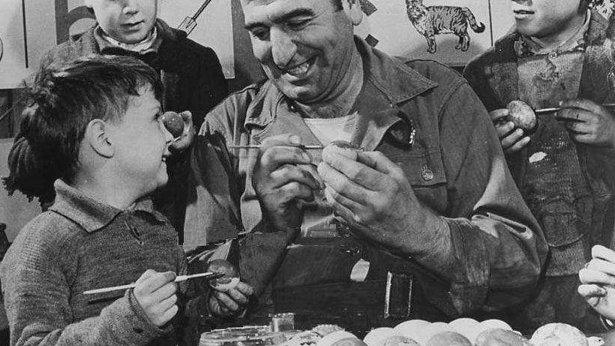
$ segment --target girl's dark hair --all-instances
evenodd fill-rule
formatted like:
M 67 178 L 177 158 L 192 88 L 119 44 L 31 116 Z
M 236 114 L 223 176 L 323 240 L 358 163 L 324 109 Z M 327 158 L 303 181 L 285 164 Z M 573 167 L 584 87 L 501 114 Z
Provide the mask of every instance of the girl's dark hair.
M 27 90 L 28 103 L 23 113 L 21 133 L 27 141 L 32 151 L 32 157 L 46 180 L 52 182 L 59 177 L 70 183 L 78 170 L 78 156 L 81 142 L 88 124 L 93 119 L 120 121 L 128 107 L 131 96 L 138 96 L 143 89 L 150 88 L 159 101 L 162 94 L 162 85 L 156 71 L 141 61 L 131 57 L 119 56 L 102 56 L 98 55 L 80 58 L 60 65 L 51 65 L 40 70 Z

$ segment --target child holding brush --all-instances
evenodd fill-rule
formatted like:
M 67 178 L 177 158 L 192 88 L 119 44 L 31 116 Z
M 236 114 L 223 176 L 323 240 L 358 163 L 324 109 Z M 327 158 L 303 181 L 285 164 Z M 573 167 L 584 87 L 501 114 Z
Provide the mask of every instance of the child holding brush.
M 600 0 L 539 0 L 529 1 L 513 0 L 512 4 L 516 25 L 514 31 L 496 42 L 493 48 L 470 62 L 463 73 L 490 113 L 512 174 L 528 206 L 541 225 L 550 248 L 550 255 L 544 270 L 545 277 L 540 284 L 533 300 L 518 316 L 519 329 L 531 330 L 550 322 L 566 322 L 587 331 L 600 328 L 596 314 L 588 308 L 576 291 L 578 283 L 577 273 L 591 257 L 590 250 L 594 244 L 610 245 L 614 227 L 615 205 L 615 121 L 612 108 L 601 106 L 615 101 L 612 48 L 609 38 L 608 21 L 591 7 L 600 4 Z M 509 121 L 507 104 L 513 100 L 522 100 L 535 109 L 558 107 L 563 109 L 538 115 L 537 126 L 530 131 L 525 131 Z
M 0 272 L 3 295 L 9 323 L 11 344 L 161 344 L 196 343 L 202 319 L 213 315 L 229 317 L 240 310 L 252 293 L 252 288 L 241 282 L 223 292 L 214 290 L 203 296 L 192 297 L 187 282 L 175 284 L 176 275 L 186 274 L 186 260 L 176 234 L 167 218 L 153 209 L 148 195 L 168 181 L 166 163 L 173 137 L 161 122 L 161 105 L 162 85 L 155 70 L 133 57 L 100 57 L 80 58 L 63 66 L 51 66 L 41 70 L 29 92 L 30 102 L 22 130 L 38 160 L 52 161 L 60 174 L 55 183 L 56 200 L 49 210 L 36 217 L 21 231 L 4 258 Z M 124 285 L 135 282 L 135 287 L 126 291 L 89 294 L 83 293 L 96 288 Z

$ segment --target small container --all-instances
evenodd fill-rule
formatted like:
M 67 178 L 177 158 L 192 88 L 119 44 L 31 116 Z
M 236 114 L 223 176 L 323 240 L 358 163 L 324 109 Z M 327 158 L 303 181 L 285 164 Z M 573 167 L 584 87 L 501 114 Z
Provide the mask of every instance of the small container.
M 290 312 L 288 313 L 279 313 L 272 315 L 271 320 L 271 330 L 274 332 L 281 332 L 285 331 L 294 330 L 295 328 L 294 318 L 295 314 Z

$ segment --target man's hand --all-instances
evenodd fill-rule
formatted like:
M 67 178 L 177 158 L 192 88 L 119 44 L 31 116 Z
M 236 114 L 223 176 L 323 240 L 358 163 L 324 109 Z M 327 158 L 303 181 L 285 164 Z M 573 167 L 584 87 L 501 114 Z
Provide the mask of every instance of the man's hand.
M 595 102 L 583 99 L 577 99 L 560 103 L 560 107 L 566 107 L 557 113 L 556 119 L 565 121 L 565 125 L 574 140 L 580 143 L 602 147 L 615 148 L 615 120 L 610 112 L 605 108 Z
M 299 137 L 292 135 L 286 134 L 267 138 L 263 141 L 254 171 L 253 178 L 253 185 L 264 210 L 277 229 L 284 230 L 289 233 L 289 240 L 293 238 L 300 227 L 304 212 L 296 205 L 298 200 L 312 201 L 314 197 L 313 191 L 322 188 L 315 166 L 311 164 L 312 159 L 308 153 L 301 148 L 301 141 Z
M 190 111 L 184 111 L 179 114 L 184 122 L 184 129 L 182 135 L 170 145 L 170 150 L 173 152 L 179 152 L 189 148 L 193 141 L 195 136 L 195 131 L 192 119 L 192 115 Z
M 514 153 L 520 150 L 528 144 L 530 140 L 530 136 L 524 136 L 524 131 L 520 128 L 515 128 L 514 122 L 506 120 L 509 114 L 509 110 L 505 108 L 493 110 L 489 113 L 501 143 L 501 145 L 505 153 L 509 154 Z
M 419 257 L 426 257 L 428 253 L 436 250 L 446 257 L 450 250 L 450 239 L 446 233 L 448 229 L 442 220 L 419 203 L 410 184 L 401 168 L 392 162 L 380 152 L 356 152 L 357 161 L 343 149 L 329 145 L 323 152 L 323 161 L 317 168 L 326 185 L 325 194 L 336 212 L 348 222 L 356 232 L 363 236 L 385 245 Z
M 213 289 L 211 296 L 208 302 L 210 311 L 212 315 L 220 317 L 227 317 L 239 314 L 244 310 L 249 301 L 249 298 L 254 292 L 253 288 L 249 285 L 240 281 L 232 288 L 225 290 L 221 290 Z
M 142 307 L 150 321 L 155 325 L 159 327 L 170 321 L 175 316 L 178 311 L 176 290 L 177 290 L 175 282 L 176 274 L 173 272 L 164 272 L 162 273 L 149 269 L 141 275 L 141 277 L 136 281 L 136 285 L 133 291 L 135 297 L 140 306 Z
M 588 304 L 603 316 L 611 320 L 615 320 L 615 252 L 601 245 L 597 245 L 592 248 L 592 260 L 587 263 L 586 267 L 579 271 L 579 276 L 581 284 L 578 288 L 578 293 L 585 298 Z

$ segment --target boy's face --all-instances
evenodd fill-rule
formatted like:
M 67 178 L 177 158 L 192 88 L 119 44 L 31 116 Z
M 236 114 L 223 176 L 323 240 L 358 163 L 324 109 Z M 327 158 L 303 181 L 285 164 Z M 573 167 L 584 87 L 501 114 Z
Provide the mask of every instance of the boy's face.
M 154 27 L 157 11 L 157 0 L 85 0 L 85 5 L 93 9 L 97 22 L 106 34 L 118 41 L 125 43 L 136 43 L 145 39 Z
M 585 16 L 585 11 L 581 6 L 582 0 L 513 0 L 512 5 L 518 32 L 524 35 L 536 37 L 540 38 L 552 36 L 556 36 L 560 33 L 565 32 L 572 26 L 578 25 L 574 19 Z
M 242 6 L 245 17 L 245 27 L 250 31 L 254 55 L 260 61 L 266 74 L 287 97 L 306 103 L 321 100 L 338 93 L 339 84 L 348 68 L 354 48 L 353 34 L 353 26 L 346 11 L 336 9 L 331 0 L 242 0 Z
M 111 132 L 110 137 L 114 152 L 113 159 L 117 174 L 121 176 L 127 186 L 139 192 L 142 197 L 168 182 L 166 159 L 170 155 L 169 146 L 172 140 L 172 136 L 159 120 L 160 110 L 160 104 L 150 88 L 141 88 L 139 96 L 130 98 L 129 106 L 121 119 L 110 121 Z

